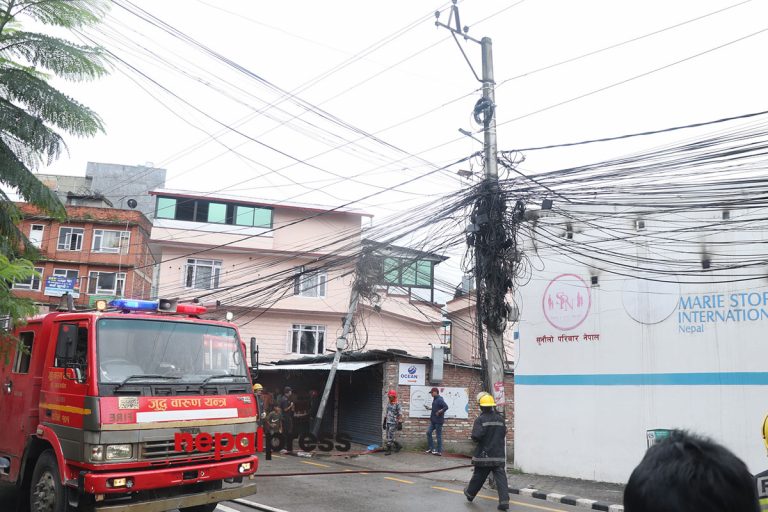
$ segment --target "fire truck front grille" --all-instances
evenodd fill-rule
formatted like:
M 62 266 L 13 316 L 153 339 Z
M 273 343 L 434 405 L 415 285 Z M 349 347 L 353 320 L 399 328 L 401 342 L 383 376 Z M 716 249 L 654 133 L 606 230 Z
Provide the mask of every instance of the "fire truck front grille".
M 212 452 L 201 452 L 195 449 L 189 452 L 184 450 L 178 451 L 175 450 L 175 442 L 172 438 L 172 440 L 148 441 L 141 444 L 141 460 L 148 460 L 178 459 L 185 458 L 208 458 L 214 455 Z

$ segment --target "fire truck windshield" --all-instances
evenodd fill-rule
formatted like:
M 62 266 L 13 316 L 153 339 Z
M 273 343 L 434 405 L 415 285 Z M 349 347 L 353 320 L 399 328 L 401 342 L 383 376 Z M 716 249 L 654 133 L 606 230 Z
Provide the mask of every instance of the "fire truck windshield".
M 235 330 L 225 326 L 183 321 L 153 320 L 128 318 L 103 318 L 98 321 L 96 331 L 99 380 L 101 384 L 125 384 L 129 381 L 137 384 L 151 382 L 200 383 L 214 376 L 228 375 L 233 380 L 239 382 L 248 374 Z

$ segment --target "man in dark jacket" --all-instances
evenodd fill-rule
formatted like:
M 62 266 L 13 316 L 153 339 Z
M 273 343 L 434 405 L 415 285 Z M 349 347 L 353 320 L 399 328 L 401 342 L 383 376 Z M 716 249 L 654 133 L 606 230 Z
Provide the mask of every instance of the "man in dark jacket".
M 474 422 L 471 437 L 477 444 L 472 460 L 474 468 L 473 474 L 464 494 L 468 501 L 472 501 L 482 487 L 489 474 L 493 473 L 499 497 L 498 510 L 509 510 L 509 494 L 507 478 L 505 470 L 505 445 L 506 429 L 503 416 L 494 409 L 496 404 L 492 396 L 484 393 L 479 400 L 479 404 L 482 412 Z
M 434 387 L 429 391 L 433 398 L 431 407 L 425 404 L 426 409 L 431 409 L 430 420 L 430 425 L 426 433 L 427 436 L 428 448 L 425 453 L 430 453 L 438 456 L 442 456 L 442 429 L 444 422 L 444 415 L 448 408 L 446 402 L 439 394 L 439 389 Z M 433 441 L 432 432 L 436 432 L 436 437 L 437 441 L 436 450 Z

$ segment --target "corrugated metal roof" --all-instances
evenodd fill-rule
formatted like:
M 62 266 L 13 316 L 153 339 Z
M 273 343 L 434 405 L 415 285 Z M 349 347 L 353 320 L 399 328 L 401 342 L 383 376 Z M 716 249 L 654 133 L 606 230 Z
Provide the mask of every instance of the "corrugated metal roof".
M 275 365 L 269 366 L 259 366 L 259 371 L 295 370 L 330 370 L 333 362 L 328 362 L 326 363 L 290 364 Z M 361 361 L 357 362 L 339 362 L 337 370 L 342 371 L 354 371 L 373 365 L 381 363 L 383 361 Z

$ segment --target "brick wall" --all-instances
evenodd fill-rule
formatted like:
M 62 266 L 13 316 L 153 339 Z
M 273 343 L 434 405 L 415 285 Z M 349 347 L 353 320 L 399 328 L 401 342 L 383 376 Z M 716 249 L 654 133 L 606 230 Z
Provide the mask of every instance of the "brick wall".
M 445 452 L 470 453 L 475 445 L 470 439 L 472 426 L 480 411 L 475 398 L 478 393 L 482 391 L 481 371 L 478 369 L 445 364 L 443 382 L 435 387 L 462 387 L 468 389 L 469 403 L 469 419 L 446 418 L 443 430 L 443 447 Z M 402 431 L 398 432 L 398 440 L 408 448 L 426 448 L 426 431 L 430 423 L 428 418 L 410 418 L 408 414 L 410 403 L 410 386 L 397 386 L 399 361 L 384 363 L 384 375 L 383 392 L 386 396 L 387 390 L 394 389 L 398 392 L 398 398 L 402 405 L 405 419 Z M 511 461 L 513 454 L 514 426 L 514 381 L 512 375 L 506 375 L 505 380 L 505 388 L 506 404 L 504 408 L 507 426 L 507 449 L 508 457 Z M 429 384 L 429 363 L 427 363 L 427 374 L 426 383 Z
M 57 304 L 59 299 L 43 295 L 45 279 L 53 274 L 54 269 L 78 270 L 79 274 L 81 296 L 74 302 L 80 306 L 87 306 L 89 302 L 87 291 L 87 279 L 90 271 L 117 272 L 125 272 L 126 279 L 123 295 L 132 298 L 149 298 L 152 282 L 154 257 L 150 251 L 148 246 L 151 223 L 140 211 L 84 206 L 66 206 L 68 218 L 62 223 L 42 213 L 32 205 L 25 203 L 16 203 L 23 215 L 23 219 L 19 226 L 23 233 L 29 237 L 32 224 L 44 225 L 43 238 L 40 249 L 40 257 L 34 266 L 43 268 L 40 291 L 14 290 L 15 295 L 28 298 L 38 302 Z M 129 248 L 127 254 L 91 252 L 94 229 L 125 230 L 130 232 Z M 57 246 L 59 231 L 61 226 L 84 228 L 82 247 L 81 251 L 58 251 Z

